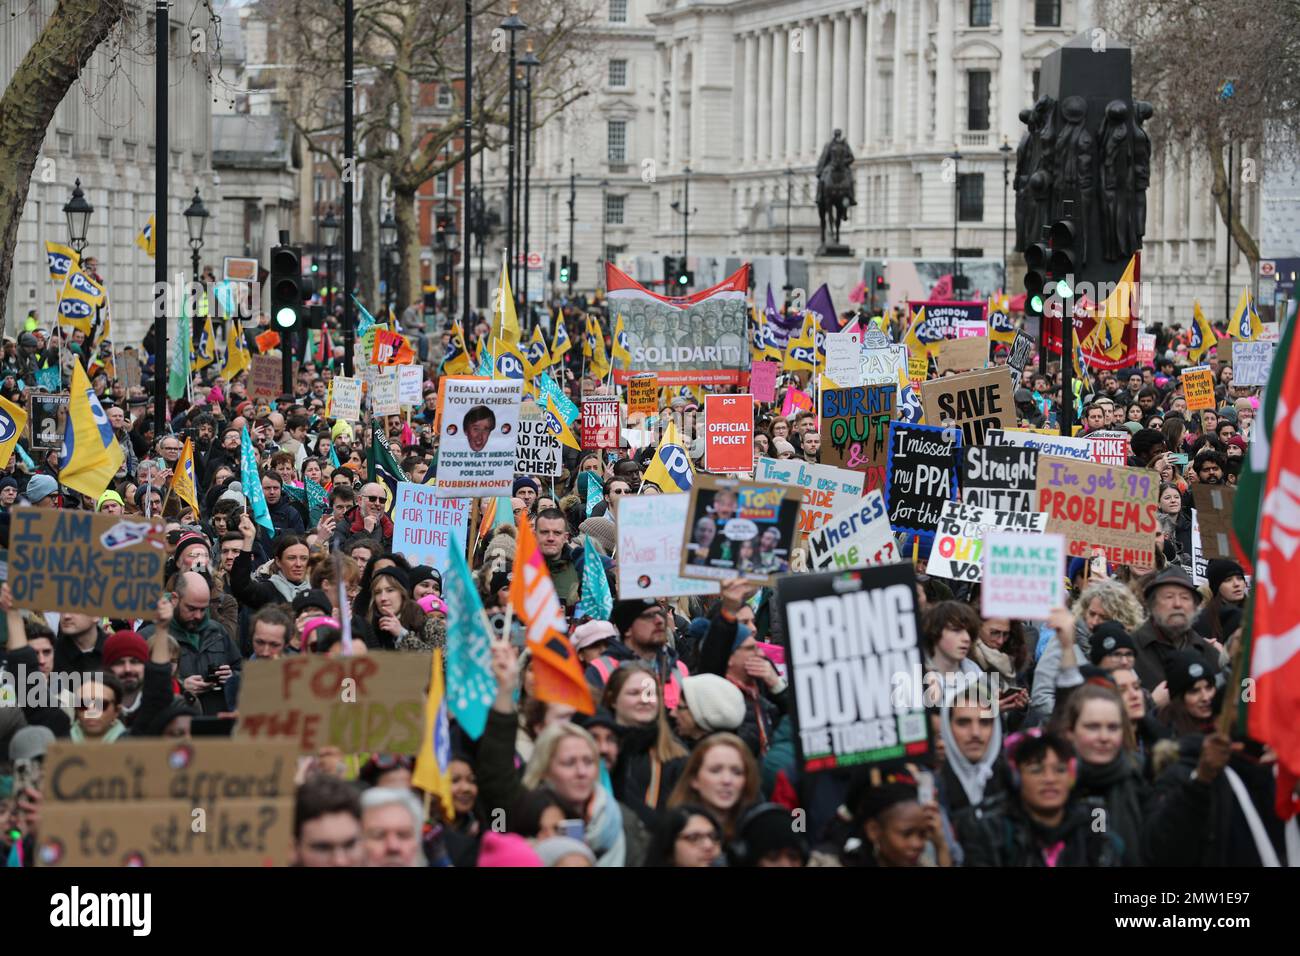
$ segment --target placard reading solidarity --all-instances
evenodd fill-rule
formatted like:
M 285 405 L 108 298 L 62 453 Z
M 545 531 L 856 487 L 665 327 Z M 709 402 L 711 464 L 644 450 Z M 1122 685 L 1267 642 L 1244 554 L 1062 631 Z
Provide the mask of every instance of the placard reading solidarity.
M 1010 512 L 1031 512 L 1035 510 L 1038 455 L 1036 450 L 1011 446 L 976 446 L 963 449 L 959 479 L 962 502 L 972 506 Z
M 583 449 L 602 449 L 619 447 L 619 403 L 617 399 L 603 398 L 583 398 L 581 405 L 581 419 L 580 440 Z
M 802 770 L 810 772 L 923 756 L 930 752 L 929 722 L 924 709 L 915 574 L 909 563 L 848 571 L 781 576 L 775 586 L 789 649 L 786 660 L 790 675 L 796 749 Z
M 440 401 L 441 429 L 437 476 L 437 494 L 446 497 L 483 497 L 509 494 L 513 483 L 516 461 L 516 446 L 523 382 L 519 380 L 495 380 L 473 377 L 443 377 Z
M 774 576 L 789 571 L 790 554 L 797 531 L 797 518 L 802 496 L 797 488 L 782 484 L 763 484 L 699 474 L 693 483 L 682 551 L 680 572 L 683 577 L 723 580 L 738 575 L 754 583 L 770 584 Z
M 965 445 L 983 445 L 990 429 L 1014 427 L 1017 422 L 1014 403 L 1010 369 L 1004 366 L 925 382 L 921 387 L 926 422 L 933 425 L 954 424 L 961 428 Z
M 981 608 L 983 616 L 1025 620 L 1046 620 L 1054 609 L 1065 605 L 1065 542 L 1063 536 L 1051 533 L 1033 534 L 991 532 L 984 539 Z
M 896 401 L 898 389 L 897 382 L 890 384 L 826 390 L 821 393 L 822 442 L 821 451 L 823 463 L 864 472 L 866 489 L 884 488 L 888 453 L 888 423 L 897 417 Z
M 16 508 L 11 511 L 8 578 L 16 607 L 44 611 L 75 613 L 118 619 L 153 618 L 160 592 L 166 555 L 166 542 L 162 521 L 141 516 L 119 516 L 43 508 Z
M 890 563 L 900 560 L 900 554 L 889 523 L 882 493 L 878 490 L 869 490 L 862 499 L 859 507 L 836 513 L 822 528 L 808 536 L 809 566 L 811 570 L 824 570 L 832 568 L 850 569 Z
M 293 656 L 259 662 L 242 670 L 239 717 L 235 730 L 236 738 L 293 743 L 300 753 L 315 754 L 321 746 L 337 746 L 345 753 L 370 752 L 417 754 L 422 740 L 424 705 L 431 665 L 431 654 L 420 652 L 379 652 L 356 657 Z
M 950 501 L 944 504 L 944 508 L 936 529 L 936 536 L 927 569 L 930 574 L 958 581 L 978 582 L 981 577 L 981 559 L 984 539 L 990 531 L 1018 531 L 1039 534 L 1047 529 L 1047 516 L 1040 512 L 1001 512 Z
M 693 580 L 679 576 L 679 571 L 690 498 L 685 494 L 621 496 L 616 507 L 617 529 L 618 595 L 620 599 L 715 594 L 720 590 L 717 581 Z
M 431 486 L 406 482 L 399 482 L 392 512 L 393 526 L 393 551 L 404 555 L 412 565 L 427 565 L 445 573 L 451 545 L 451 536 L 454 532 L 460 542 L 465 542 L 468 537 L 472 499 L 439 497 Z
M 296 748 L 280 743 L 251 743 L 205 738 L 190 740 L 138 739 L 127 737 L 105 748 L 57 741 L 51 744 L 44 760 L 43 804 L 36 858 L 39 866 L 262 866 L 287 864 L 291 842 Z
M 521 408 L 518 437 L 516 447 L 516 464 L 515 469 L 517 474 L 544 477 L 558 477 L 562 471 L 561 456 L 562 452 L 560 440 L 546 428 L 544 416 L 535 404 L 526 404 Z
M 1092 557 L 1094 547 L 1101 547 L 1109 564 L 1153 566 L 1159 479 L 1154 471 L 1104 465 L 1040 456 L 1038 471 L 1038 509 L 1049 514 L 1049 529 L 1067 537 L 1070 556 Z
M 748 394 L 710 395 L 705 396 L 705 470 L 712 472 L 750 472 L 753 468 L 754 453 L 753 438 L 754 433 L 753 396 Z
M 893 422 L 890 426 L 890 452 L 886 500 L 891 524 L 895 530 L 932 535 L 938 523 L 945 502 L 956 499 L 957 491 L 957 459 L 962 443 L 960 434 L 953 429 Z
M 760 458 L 756 464 L 755 477 L 756 482 L 772 482 L 795 485 L 804 489 L 803 504 L 799 512 L 799 529 L 801 534 L 807 534 L 823 526 L 831 517 L 834 512 L 848 506 L 863 494 L 863 474 L 831 466 L 794 461 Z

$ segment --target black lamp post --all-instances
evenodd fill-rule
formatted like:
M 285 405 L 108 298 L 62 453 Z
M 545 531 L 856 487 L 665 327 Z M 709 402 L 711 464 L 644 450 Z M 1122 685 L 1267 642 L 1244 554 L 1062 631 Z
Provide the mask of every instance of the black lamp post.
M 75 180 L 74 187 L 70 200 L 64 205 L 63 211 L 67 220 L 69 237 L 69 244 L 80 257 L 87 243 L 88 222 L 94 209 L 85 198 L 79 178 Z
M 958 170 L 958 164 L 962 157 L 955 144 L 954 151 L 947 157 L 953 161 L 954 205 L 952 256 L 952 284 L 954 299 L 956 296 L 958 268 L 958 233 L 960 178 Z
M 333 274 L 333 255 L 339 232 L 340 223 L 335 214 L 333 205 L 328 210 L 321 223 L 321 232 L 322 242 L 325 248 L 328 280 L 328 313 L 333 317 L 335 278 Z
M 1007 252 L 1008 218 L 1009 161 L 1013 149 L 1009 144 L 1006 135 L 1002 144 L 998 149 L 1002 156 L 1004 179 L 1003 228 L 1003 240 L 1002 295 L 1007 295 Z
M 608 220 L 608 191 L 609 183 L 608 179 L 603 179 L 600 184 L 602 192 L 602 198 L 600 214 L 601 218 L 601 239 L 599 263 L 599 272 L 596 277 L 596 289 L 606 289 L 607 236 L 606 231 Z
M 527 307 L 527 289 L 529 270 L 528 261 L 530 249 L 530 190 L 532 151 L 532 109 L 533 71 L 541 66 L 541 60 L 533 53 L 533 42 L 530 38 L 526 44 L 526 53 L 519 63 L 524 69 L 525 106 L 523 122 L 524 134 L 523 189 L 523 232 L 522 241 L 523 261 L 522 270 L 523 280 L 521 284 L 524 288 L 515 290 L 526 311 Z
M 447 225 L 444 237 L 445 279 L 445 290 L 444 311 L 450 317 L 454 317 L 456 309 L 456 288 L 454 280 L 454 255 L 458 244 L 459 232 L 455 222 L 454 208 L 445 196 L 442 202 Z
M 787 213 L 784 260 L 784 266 L 786 281 L 783 290 L 785 294 L 785 306 L 788 311 L 793 286 L 790 276 L 791 217 L 793 181 L 794 173 L 793 168 L 787 167 L 784 173 L 787 185 Z
M 184 213 L 185 220 L 192 252 L 192 262 L 193 280 L 199 282 L 200 258 L 200 251 L 204 243 L 203 235 L 207 221 L 210 216 L 200 197 L 199 191 L 196 187 L 191 203 Z
M 385 286 L 384 302 L 386 315 L 391 307 L 393 280 L 392 258 L 397 238 L 397 226 L 390 207 L 380 225 L 381 247 L 381 252 L 383 259 L 383 278 Z
M 506 214 L 505 233 L 507 250 L 508 272 L 513 282 L 517 266 L 518 250 L 515 244 L 516 165 L 517 141 L 516 77 L 517 73 L 516 34 L 526 27 L 518 16 L 518 3 L 511 0 L 508 17 L 502 21 L 499 28 L 509 32 L 508 64 L 508 128 Z
M 699 210 L 690 208 L 689 199 L 689 183 L 692 172 L 689 166 L 683 168 L 684 178 L 684 192 L 683 201 L 671 203 L 669 207 L 683 216 L 683 249 L 681 270 L 683 273 L 689 270 L 687 259 L 688 251 L 689 217 Z M 683 293 L 687 290 L 683 288 L 677 291 Z

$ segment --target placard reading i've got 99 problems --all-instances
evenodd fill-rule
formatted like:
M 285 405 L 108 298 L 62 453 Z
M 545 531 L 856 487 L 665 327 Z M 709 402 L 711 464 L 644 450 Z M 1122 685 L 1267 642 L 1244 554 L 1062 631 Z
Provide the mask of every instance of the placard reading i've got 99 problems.
M 1094 547 L 1102 548 L 1110 565 L 1153 566 L 1159 479 L 1154 471 L 1098 464 L 1040 455 L 1037 476 L 1037 510 L 1048 513 L 1048 530 L 1066 535 L 1069 556 L 1092 557 Z

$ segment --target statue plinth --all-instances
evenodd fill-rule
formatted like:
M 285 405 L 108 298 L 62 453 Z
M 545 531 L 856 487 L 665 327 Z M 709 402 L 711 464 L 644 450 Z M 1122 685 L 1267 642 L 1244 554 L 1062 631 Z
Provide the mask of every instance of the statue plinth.
M 850 257 L 852 253 L 849 246 L 837 243 L 826 243 L 818 247 L 816 254 L 819 257 Z

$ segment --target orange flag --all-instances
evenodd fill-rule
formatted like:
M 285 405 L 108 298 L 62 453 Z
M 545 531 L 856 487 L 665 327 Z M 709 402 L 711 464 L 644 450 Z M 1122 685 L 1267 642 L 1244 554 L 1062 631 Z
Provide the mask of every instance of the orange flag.
M 595 709 L 582 667 L 567 636 L 567 619 L 525 512 L 519 516 L 515 557 L 511 576 L 510 601 L 515 614 L 525 625 L 526 643 L 533 657 L 537 697 L 545 701 L 572 706 L 581 713 L 593 714 Z
M 265 354 L 270 350 L 278 346 L 280 342 L 280 337 L 278 332 L 274 330 L 268 330 L 255 337 L 255 342 L 259 349 L 260 353 Z
M 411 364 L 416 360 L 415 353 L 408 339 L 401 334 L 380 328 L 376 332 L 371 358 L 372 364 L 378 367 Z

